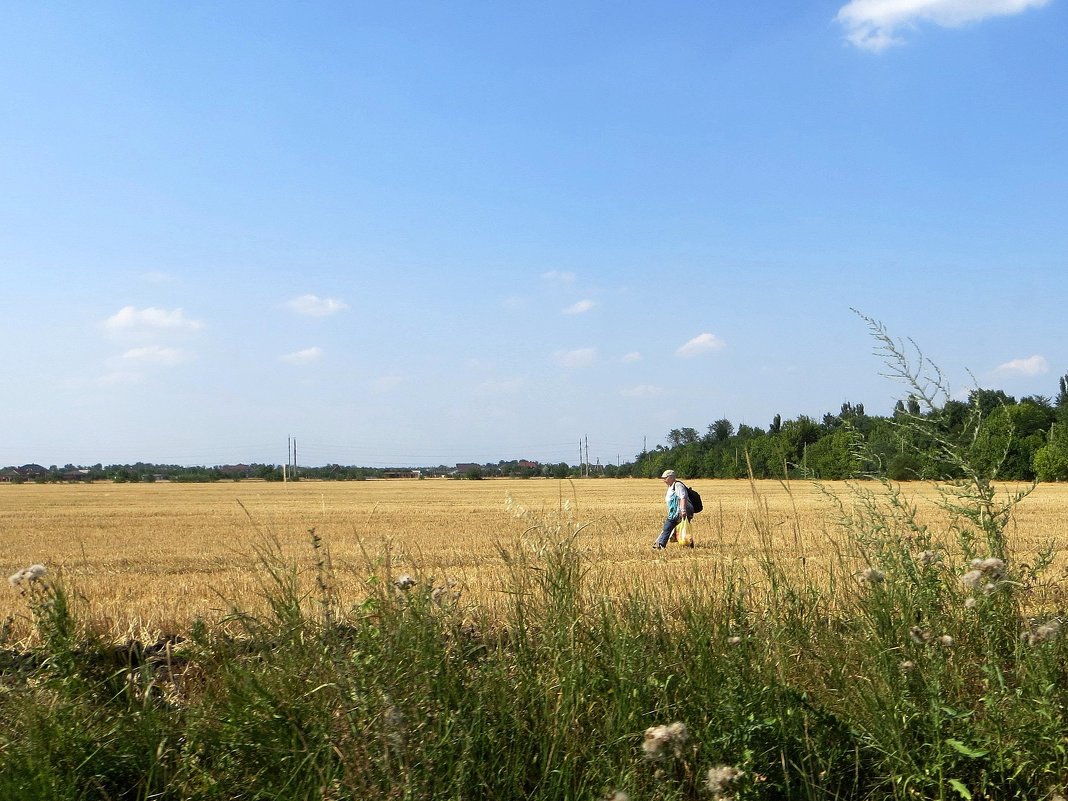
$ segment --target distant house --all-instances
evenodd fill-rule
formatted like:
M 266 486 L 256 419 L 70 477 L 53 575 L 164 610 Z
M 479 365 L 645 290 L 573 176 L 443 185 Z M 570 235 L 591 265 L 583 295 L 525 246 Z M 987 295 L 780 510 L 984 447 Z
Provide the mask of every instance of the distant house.
M 31 480 L 49 476 L 51 471 L 40 465 L 36 464 L 29 464 L 18 467 L 7 467 L 0 470 L 0 482 L 9 483 Z
M 422 477 L 422 471 L 418 469 L 411 469 L 409 470 L 387 470 L 383 472 L 382 477 L 389 479 L 393 478 L 414 479 L 418 479 Z

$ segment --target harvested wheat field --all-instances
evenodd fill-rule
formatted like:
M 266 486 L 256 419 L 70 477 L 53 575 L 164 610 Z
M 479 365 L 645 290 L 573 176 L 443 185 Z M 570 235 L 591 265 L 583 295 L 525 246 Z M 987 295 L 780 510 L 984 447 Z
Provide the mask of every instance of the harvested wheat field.
M 506 555 L 546 537 L 577 531 L 576 543 L 588 559 L 598 592 L 623 595 L 634 585 L 671 587 L 681 582 L 713 582 L 723 570 L 743 570 L 768 557 L 787 568 L 826 574 L 863 567 L 863 562 L 838 528 L 834 494 L 850 509 L 857 495 L 851 485 L 765 482 L 694 480 L 705 501 L 705 512 L 697 517 L 697 547 L 691 550 L 672 546 L 662 554 L 649 550 L 663 520 L 663 484 L 656 479 L 590 480 L 542 480 L 306 482 L 277 483 L 28 485 L 0 485 L 0 551 L 9 573 L 38 562 L 60 577 L 81 605 L 81 616 L 112 636 L 150 636 L 183 628 L 195 619 L 217 620 L 235 609 L 260 610 L 265 559 L 299 567 L 312 586 L 316 561 L 328 553 L 342 603 L 358 603 L 369 575 L 388 580 L 406 574 L 426 582 L 452 582 L 466 600 L 491 606 L 501 598 L 507 573 Z M 1045 546 L 1054 545 L 1054 579 L 1064 576 L 1063 534 L 1068 528 L 1068 485 L 1041 485 L 1019 505 L 1009 531 L 1017 560 L 1033 560 Z M 902 488 L 935 531 L 940 520 L 934 488 L 918 484 Z M 13 588 L 0 598 L 0 617 L 11 616 L 16 633 L 28 625 L 25 607 Z M 881 495 L 881 485 L 870 483 L 862 487 Z M 324 547 L 315 551 L 311 529 Z

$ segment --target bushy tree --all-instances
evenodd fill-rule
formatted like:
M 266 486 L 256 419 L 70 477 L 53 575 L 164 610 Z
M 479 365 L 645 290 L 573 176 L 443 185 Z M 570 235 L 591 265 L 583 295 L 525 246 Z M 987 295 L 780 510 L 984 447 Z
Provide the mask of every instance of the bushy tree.
M 1036 450 L 1033 459 L 1033 468 L 1038 481 L 1061 481 L 1068 480 L 1068 424 L 1058 423 L 1052 426 L 1047 443 Z

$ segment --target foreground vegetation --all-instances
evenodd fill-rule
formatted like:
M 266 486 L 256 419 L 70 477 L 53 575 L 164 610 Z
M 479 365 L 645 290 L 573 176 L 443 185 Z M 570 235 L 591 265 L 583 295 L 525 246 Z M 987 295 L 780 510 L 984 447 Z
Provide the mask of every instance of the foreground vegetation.
M 748 560 L 715 558 L 716 552 L 646 554 L 642 571 L 625 566 L 630 582 L 597 567 L 584 521 L 569 497 L 539 508 L 509 502 L 510 528 L 493 539 L 500 580 L 493 605 L 469 599 L 462 585 L 394 556 L 387 541 L 364 551 L 357 593 L 344 592 L 329 546 L 315 527 L 306 532 L 303 557 L 295 554 L 265 525 L 256 551 L 263 602 L 253 609 L 232 602 L 229 614 L 153 640 L 116 640 L 83 613 L 82 593 L 42 565 L 24 567 L 9 578 L 33 625 L 28 633 L 0 632 L 0 797 L 26 799 L 701 799 L 1057 799 L 1065 792 L 1068 683 L 1062 614 L 1064 599 L 1053 548 L 1020 550 L 1014 537 L 1017 510 L 1033 487 L 1006 488 L 993 482 L 1015 440 L 1009 435 L 982 451 L 949 435 L 936 415 L 908 417 L 910 441 L 926 443 L 916 457 L 948 466 L 932 497 L 943 514 L 935 527 L 901 486 L 885 479 L 821 488 L 833 516 L 830 558 L 810 560 L 800 516 L 778 517 L 755 481 L 750 484 Z M 905 372 L 921 397 L 929 383 Z
M 506 570 L 507 602 L 493 614 L 466 602 L 458 586 L 417 572 L 400 574 L 386 552 L 367 563 L 362 601 L 345 605 L 336 590 L 328 545 L 308 532 L 310 592 L 296 567 L 270 546 L 259 550 L 268 612 L 241 613 L 150 644 L 101 639 L 72 612 L 70 592 L 37 568 L 11 576 L 34 618 L 38 645 L 5 649 L 0 689 L 0 797 L 27 799 L 618 798 L 1053 798 L 1068 770 L 1063 744 L 1068 688 L 1056 595 L 1034 596 L 1047 562 L 1018 563 L 1004 536 L 1018 496 L 999 496 L 985 483 L 945 486 L 953 541 L 939 543 L 892 484 L 838 498 L 843 556 L 825 576 L 782 565 L 771 549 L 772 523 L 755 496 L 753 520 L 764 543 L 755 572 L 704 562 L 670 588 L 643 581 L 624 594 L 591 577 L 587 555 L 575 545 L 583 525 L 563 506 L 546 513 L 513 507 L 518 535 L 497 553 Z

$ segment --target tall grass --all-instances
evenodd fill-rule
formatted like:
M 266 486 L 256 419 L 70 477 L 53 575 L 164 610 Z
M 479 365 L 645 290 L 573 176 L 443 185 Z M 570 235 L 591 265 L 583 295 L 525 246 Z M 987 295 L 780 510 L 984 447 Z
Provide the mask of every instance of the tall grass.
M 690 577 L 669 588 L 639 583 L 623 595 L 592 575 L 575 538 L 582 526 L 567 509 L 519 513 L 514 537 L 499 548 L 507 569 L 501 609 L 491 610 L 465 603 L 460 587 L 428 575 L 396 575 L 388 550 L 367 557 L 363 600 L 345 609 L 333 591 L 327 546 L 311 531 L 308 567 L 287 563 L 269 545 L 259 551 L 269 612 L 256 616 L 237 610 L 220 626 L 194 626 L 180 641 L 116 646 L 97 639 L 72 612 L 63 583 L 42 578 L 23 588 L 39 634 L 37 647 L 4 649 L 0 703 L 0 797 L 27 799 L 574 799 L 785 798 L 789 799 L 1042 798 L 1061 792 L 1068 765 L 1063 746 L 1068 686 L 1058 618 L 1019 603 L 1027 584 L 1006 552 L 1000 564 L 933 540 L 897 487 L 887 485 L 841 500 L 841 524 L 852 540 L 826 576 L 784 567 L 768 552 L 752 572 L 697 561 Z M 757 496 L 751 508 L 756 527 L 767 526 Z
M 196 624 L 181 636 L 151 644 L 105 642 L 73 608 L 70 589 L 37 570 L 11 577 L 34 621 L 33 641 L 0 644 L 0 799 L 552 799 L 1057 799 L 1068 776 L 1068 679 L 1059 612 L 1032 593 L 1050 564 L 1043 554 L 1026 565 L 1016 558 L 1006 532 L 1026 492 L 997 496 L 986 472 L 963 470 L 937 489 L 951 521 L 944 531 L 927 529 L 901 485 L 867 481 L 836 498 L 837 530 L 810 532 L 793 523 L 795 553 L 787 557 L 773 548 L 775 526 L 755 483 L 749 512 L 759 545 L 755 562 L 692 560 L 690 573 L 666 586 L 645 570 L 621 593 L 621 580 L 594 569 L 578 542 L 584 525 L 562 497 L 556 509 L 534 511 L 509 504 L 515 527 L 497 547 L 503 570 L 496 607 L 466 600 L 461 585 L 428 573 L 400 573 L 388 547 L 364 555 L 360 601 L 347 607 L 338 591 L 328 544 L 311 528 L 307 559 L 290 560 L 267 531 L 258 550 L 264 613 L 236 609 L 219 624 Z M 808 564 L 806 545 L 820 535 L 840 544 L 832 561 Z

